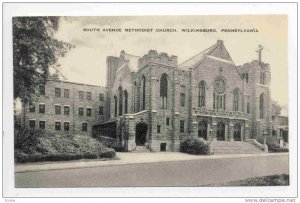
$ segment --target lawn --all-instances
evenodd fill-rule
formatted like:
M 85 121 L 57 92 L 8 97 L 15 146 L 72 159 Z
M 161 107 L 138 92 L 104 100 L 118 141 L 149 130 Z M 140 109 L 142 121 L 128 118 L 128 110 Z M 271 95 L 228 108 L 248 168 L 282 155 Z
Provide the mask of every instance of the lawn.
M 248 179 L 237 181 L 233 181 L 225 183 L 214 184 L 206 185 L 207 186 L 214 186 L 212 187 L 219 186 L 288 186 L 289 184 L 289 175 L 285 174 L 280 174 L 282 175 L 277 175 L 258 177 L 248 178 Z

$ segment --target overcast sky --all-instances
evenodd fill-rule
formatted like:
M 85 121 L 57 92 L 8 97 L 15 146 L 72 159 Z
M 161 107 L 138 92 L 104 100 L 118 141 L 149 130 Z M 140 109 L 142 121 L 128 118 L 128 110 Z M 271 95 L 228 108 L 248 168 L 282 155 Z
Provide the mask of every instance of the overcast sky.
M 145 54 L 151 49 L 177 56 L 179 64 L 214 44 L 219 39 L 223 40 L 226 47 L 236 65 L 240 65 L 258 58 L 257 57 L 256 49 L 260 43 L 264 46 L 262 57 L 263 61 L 270 64 L 272 76 L 271 89 L 272 98 L 281 104 L 286 106 L 288 103 L 288 87 L 287 38 L 287 19 L 285 16 L 271 15 L 267 16 L 189 16 L 133 17 L 75 17 L 61 18 L 60 27 L 55 36 L 59 39 L 70 43 L 76 46 L 65 57 L 60 59 L 61 69 L 62 73 L 66 76 L 69 81 L 105 86 L 106 82 L 106 56 L 115 56 L 119 57 L 121 50 L 134 55 L 141 56 Z M 97 28 L 101 29 L 106 28 L 132 28 L 175 29 L 179 32 L 168 33 L 156 32 L 149 33 L 105 32 L 87 32 L 82 30 L 85 28 Z M 184 33 L 180 30 L 189 28 L 210 29 L 217 29 L 218 32 L 210 33 Z M 260 32 L 248 33 L 227 33 L 221 32 L 221 29 L 254 29 Z

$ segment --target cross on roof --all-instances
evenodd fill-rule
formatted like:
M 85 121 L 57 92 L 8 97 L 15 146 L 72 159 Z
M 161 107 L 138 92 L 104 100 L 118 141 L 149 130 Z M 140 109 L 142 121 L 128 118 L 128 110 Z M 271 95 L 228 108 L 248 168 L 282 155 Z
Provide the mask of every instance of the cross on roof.
M 262 53 L 262 51 L 264 47 L 263 46 L 259 44 L 258 48 L 256 52 L 258 53 L 258 59 L 259 63 L 261 63 Z

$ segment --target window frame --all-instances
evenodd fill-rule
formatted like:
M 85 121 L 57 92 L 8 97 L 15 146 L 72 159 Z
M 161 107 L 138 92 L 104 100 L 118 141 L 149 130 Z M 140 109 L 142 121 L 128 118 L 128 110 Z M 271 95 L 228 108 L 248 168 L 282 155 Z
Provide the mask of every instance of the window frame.
M 61 97 L 61 88 L 55 87 L 55 97 Z M 59 90 L 59 91 L 58 92 L 58 90 Z
M 65 115 L 69 116 L 70 114 L 70 105 L 64 105 L 64 115 Z M 68 111 L 65 110 L 68 109 Z M 65 113 L 68 112 L 68 114 Z
M 84 107 L 78 107 L 78 116 L 84 116 Z M 82 114 L 79 112 L 81 112 L 80 109 L 82 109 Z
M 70 94 L 69 96 L 70 92 L 69 89 L 64 89 L 64 98 L 70 98 Z M 67 93 L 67 94 L 66 95 L 66 93 Z
M 57 104 L 55 104 L 55 115 L 61 115 L 61 105 Z M 57 112 L 58 108 L 56 107 L 59 107 L 59 113 Z
M 45 130 L 43 129 L 45 129 L 45 126 L 46 122 L 42 120 L 40 120 L 39 123 L 39 129 Z M 43 125 L 43 128 L 41 128 L 41 123 L 45 123 Z
M 70 122 L 68 121 L 64 121 L 64 131 L 70 131 Z M 68 124 L 68 126 L 65 125 Z M 67 127 L 67 128 L 66 129 L 66 127 Z
M 87 107 L 86 110 L 86 115 L 87 117 L 91 117 L 92 115 L 92 108 L 91 107 Z
M 87 132 L 88 130 L 86 129 L 88 129 L 87 125 L 89 124 L 86 123 L 82 123 L 82 130 L 81 128 L 82 132 Z M 84 127 L 85 127 L 85 128 L 84 129 Z
M 61 129 L 61 121 L 55 121 L 55 129 L 56 131 L 60 131 Z M 59 126 L 59 130 L 57 127 Z M 57 125 L 58 123 L 59 125 Z
M 44 114 L 45 114 L 46 109 L 45 104 L 46 103 L 39 103 L 39 113 Z M 45 111 L 41 112 L 41 106 L 44 106 L 43 110 Z

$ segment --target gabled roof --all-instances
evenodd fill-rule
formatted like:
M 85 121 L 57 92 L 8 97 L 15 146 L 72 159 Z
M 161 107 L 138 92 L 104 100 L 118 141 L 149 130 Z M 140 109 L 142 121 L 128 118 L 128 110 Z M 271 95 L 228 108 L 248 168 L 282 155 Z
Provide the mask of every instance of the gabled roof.
M 193 68 L 198 65 L 204 60 L 206 56 L 210 56 L 212 58 L 218 58 L 224 61 L 228 61 L 233 63 L 233 62 L 229 54 L 223 44 L 223 42 L 222 40 L 218 40 L 217 43 L 208 48 L 189 59 L 178 65 L 178 67 L 182 69 L 186 69 Z
M 126 51 L 121 51 L 119 66 L 118 70 L 124 67 L 124 63 L 126 63 L 128 66 L 131 72 L 137 72 L 138 70 L 138 60 L 141 58 L 138 56 L 133 55 L 126 53 L 124 52 Z

